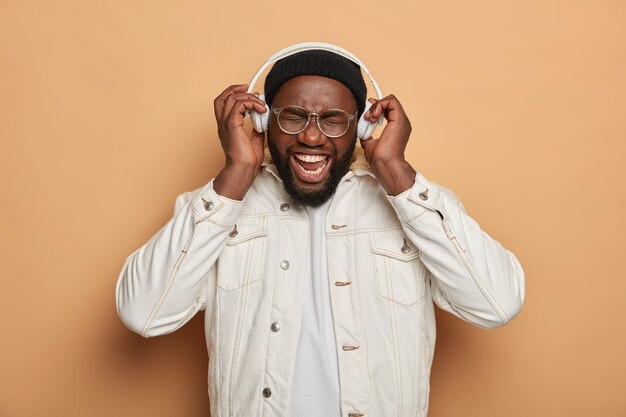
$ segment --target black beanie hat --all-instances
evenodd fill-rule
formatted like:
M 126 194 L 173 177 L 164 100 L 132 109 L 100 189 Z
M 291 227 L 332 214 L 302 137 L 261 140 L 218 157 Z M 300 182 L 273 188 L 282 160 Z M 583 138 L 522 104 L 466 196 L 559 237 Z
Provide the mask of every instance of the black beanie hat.
M 264 88 L 265 100 L 268 106 L 271 106 L 273 97 L 282 84 L 295 77 L 306 75 L 318 75 L 334 79 L 340 82 L 350 89 L 357 102 L 359 116 L 364 112 L 367 89 L 359 65 L 348 59 L 335 53 L 323 50 L 308 50 L 291 55 L 276 62 L 266 77 Z

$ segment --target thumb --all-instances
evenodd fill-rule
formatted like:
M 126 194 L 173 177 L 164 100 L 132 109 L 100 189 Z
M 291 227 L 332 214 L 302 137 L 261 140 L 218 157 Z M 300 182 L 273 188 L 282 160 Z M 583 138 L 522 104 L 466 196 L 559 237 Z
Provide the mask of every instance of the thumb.
M 365 152 L 369 152 L 368 149 L 371 150 L 376 144 L 373 136 L 368 137 L 370 138 L 364 139 L 359 139 L 361 142 L 361 147 Z
M 370 158 L 371 153 L 376 144 L 375 141 L 371 135 L 369 138 L 365 139 L 360 139 L 360 144 L 363 149 L 367 160 L 371 159 Z
M 262 150 L 264 147 L 265 137 L 265 133 L 261 133 L 252 128 L 251 136 L 250 139 L 252 144 L 258 146 L 260 146 Z
M 251 137 L 251 139 L 257 139 L 264 140 L 266 134 L 258 132 L 255 128 L 252 128 Z

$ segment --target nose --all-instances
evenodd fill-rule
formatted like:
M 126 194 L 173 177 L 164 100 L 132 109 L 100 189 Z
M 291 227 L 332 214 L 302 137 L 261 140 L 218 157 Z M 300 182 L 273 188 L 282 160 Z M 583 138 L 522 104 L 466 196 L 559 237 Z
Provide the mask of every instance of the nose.
M 318 126 L 316 117 L 311 117 L 310 121 L 308 125 L 303 131 L 298 134 L 298 141 L 311 147 L 323 145 L 329 139 L 320 130 Z

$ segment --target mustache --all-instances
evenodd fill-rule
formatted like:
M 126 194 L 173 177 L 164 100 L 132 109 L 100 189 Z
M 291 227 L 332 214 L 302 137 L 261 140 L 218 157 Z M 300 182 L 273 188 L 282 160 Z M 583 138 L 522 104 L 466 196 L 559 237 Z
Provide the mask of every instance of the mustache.
M 294 177 L 287 155 L 283 156 L 272 141 L 268 139 L 268 147 L 271 155 L 280 177 L 283 182 L 283 187 L 289 196 L 297 203 L 305 206 L 318 207 L 330 199 L 334 194 L 341 179 L 346 173 L 351 162 L 356 144 L 356 140 L 353 141 L 343 157 L 337 159 L 336 154 L 332 156 L 335 160 L 330 169 L 329 175 L 322 186 L 316 190 L 306 190 L 299 187 L 295 184 Z

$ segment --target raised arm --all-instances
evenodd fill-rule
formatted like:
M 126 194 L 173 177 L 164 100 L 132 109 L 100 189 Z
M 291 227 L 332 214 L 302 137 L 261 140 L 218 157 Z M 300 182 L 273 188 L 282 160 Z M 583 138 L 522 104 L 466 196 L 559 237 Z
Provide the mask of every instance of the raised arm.
M 389 121 L 380 138 L 361 141 L 365 154 L 375 174 L 385 189 L 407 236 L 421 250 L 421 259 L 430 273 L 433 300 L 443 309 L 480 327 L 495 327 L 505 324 L 518 313 L 523 303 L 525 288 L 524 273 L 516 257 L 498 242 L 485 233 L 475 221 L 467 215 L 462 205 L 451 192 L 429 181 L 421 174 L 416 172 L 404 158 L 404 151 L 411 132 L 410 123 L 399 102 L 393 95 L 378 101 L 372 100 L 374 104 L 364 117 L 371 121 L 384 117 Z
M 518 313 L 523 303 L 525 286 L 524 273 L 516 257 L 481 229 L 477 222 L 467 215 L 461 204 L 450 191 L 430 182 L 418 172 L 413 187 L 397 196 L 389 198 L 398 215 L 407 236 L 421 251 L 421 259 L 431 274 L 431 290 L 434 301 L 443 309 L 478 326 L 490 328 L 504 325 Z
M 116 291 L 116 302 L 118 314 L 127 327 L 145 337 L 160 335 L 174 331 L 185 323 L 199 310 L 205 308 L 207 300 L 212 300 L 213 282 L 215 278 L 214 266 L 242 207 L 244 197 L 259 171 L 263 158 L 264 135 L 254 131 L 250 135 L 243 127 L 245 110 L 266 111 L 262 101 L 253 94 L 245 93 L 247 85 L 233 85 L 224 90 L 214 101 L 214 107 L 220 141 L 225 154 L 225 165 L 216 178 L 203 187 L 191 192 L 182 194 L 177 198 L 174 216 L 144 245 L 128 257 L 124 264 L 118 280 Z
M 212 182 L 193 192 L 182 194 L 177 198 L 174 217 L 145 244 L 126 259 L 119 277 L 116 290 L 116 303 L 119 316 L 127 327 L 145 337 L 155 336 L 172 332 L 192 318 L 195 313 L 205 307 L 209 280 L 214 279 L 214 265 L 231 229 L 235 223 L 243 203 L 220 196 L 214 191 Z

